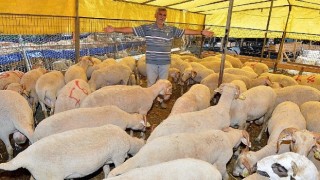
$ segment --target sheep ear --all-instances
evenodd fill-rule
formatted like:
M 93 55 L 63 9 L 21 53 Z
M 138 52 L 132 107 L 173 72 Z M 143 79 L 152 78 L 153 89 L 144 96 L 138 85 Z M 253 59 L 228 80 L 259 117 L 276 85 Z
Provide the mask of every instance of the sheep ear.
M 241 138 L 241 142 L 246 145 L 246 146 L 250 148 L 251 146 L 250 137 L 248 132 L 244 130 L 242 132 L 243 138 Z
M 143 126 L 148 127 L 150 127 L 151 126 L 149 122 L 144 123 L 146 122 L 143 120 L 140 121 L 140 122 Z
M 292 134 L 298 130 L 295 128 L 287 128 L 283 130 L 280 134 L 277 141 L 277 151 L 276 151 L 278 154 L 280 143 L 281 145 L 282 141 L 291 141 L 292 139 Z

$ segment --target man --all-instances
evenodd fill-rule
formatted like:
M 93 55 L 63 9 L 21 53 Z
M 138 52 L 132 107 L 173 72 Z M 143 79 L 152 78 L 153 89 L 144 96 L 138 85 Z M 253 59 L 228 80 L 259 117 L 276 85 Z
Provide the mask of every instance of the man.
M 155 14 L 156 22 L 151 24 L 147 24 L 132 28 L 130 27 L 119 28 L 115 28 L 111 26 L 104 28 L 104 31 L 108 33 L 114 32 L 127 33 L 134 33 L 134 35 L 144 37 L 146 38 L 146 62 L 147 84 L 148 88 L 155 83 L 157 79 L 167 79 L 168 77 L 169 70 L 171 58 L 170 54 L 172 46 L 173 38 L 182 38 L 183 34 L 190 35 L 202 35 L 210 37 L 214 34 L 210 31 L 204 30 L 200 31 L 185 29 L 180 29 L 173 26 L 169 26 L 165 24 L 167 13 L 166 9 L 161 7 L 157 9 Z

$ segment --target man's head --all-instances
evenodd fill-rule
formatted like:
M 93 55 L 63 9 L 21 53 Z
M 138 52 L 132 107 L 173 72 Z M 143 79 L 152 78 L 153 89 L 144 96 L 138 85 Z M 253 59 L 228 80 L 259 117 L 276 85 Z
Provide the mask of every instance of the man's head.
M 159 7 L 159 9 L 158 7 L 155 13 L 155 16 L 157 24 L 163 24 L 165 22 L 167 14 L 167 12 L 166 8 Z

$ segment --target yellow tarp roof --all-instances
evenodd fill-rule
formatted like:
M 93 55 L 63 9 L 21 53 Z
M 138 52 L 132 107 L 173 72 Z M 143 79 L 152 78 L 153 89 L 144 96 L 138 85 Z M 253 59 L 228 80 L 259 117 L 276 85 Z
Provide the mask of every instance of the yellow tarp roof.
M 101 32 L 103 27 L 109 24 L 116 26 L 134 26 L 154 21 L 154 13 L 157 6 L 163 6 L 168 8 L 168 13 L 167 22 L 174 23 L 175 26 L 193 29 L 202 29 L 204 25 L 214 31 L 217 36 L 223 36 L 225 31 L 225 26 L 228 12 L 229 0 L 120 0 L 79 0 L 79 14 L 80 18 L 81 32 Z M 44 0 L 0 0 L 0 33 L 7 34 L 28 34 L 74 32 L 74 18 L 76 15 L 76 0 L 56 0 L 52 1 Z M 284 30 L 288 15 L 289 15 L 288 25 L 286 30 L 288 38 L 305 39 L 320 41 L 320 0 L 274 0 L 270 22 L 268 37 L 279 38 Z M 231 25 L 230 37 L 257 38 L 263 38 L 267 25 L 271 0 L 234 0 L 234 2 Z M 25 17 L 26 14 L 35 16 Z

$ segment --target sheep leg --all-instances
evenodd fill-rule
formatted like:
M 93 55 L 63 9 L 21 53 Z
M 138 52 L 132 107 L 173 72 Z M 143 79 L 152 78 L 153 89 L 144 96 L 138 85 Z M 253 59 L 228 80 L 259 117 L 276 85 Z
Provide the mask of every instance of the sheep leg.
M 103 170 L 105 177 L 106 179 L 110 171 L 110 166 L 107 164 L 103 166 Z
M 226 164 L 221 163 L 217 163 L 215 164 L 217 169 L 221 174 L 223 178 L 223 180 L 228 180 L 229 178 L 229 176 L 226 169 Z
M 133 136 L 133 131 L 134 130 L 130 129 L 130 136 Z
M 55 102 L 52 102 L 51 105 L 50 116 L 54 114 L 55 106 Z
M 112 160 L 115 166 L 116 167 L 121 166 L 119 165 L 123 164 L 124 160 L 125 162 L 125 157 L 122 153 L 121 155 L 119 154 L 118 156 L 111 158 L 114 160 Z
M 44 114 L 45 118 L 49 117 L 48 116 L 46 107 L 44 103 L 42 102 L 40 102 L 41 108 Z
M 13 149 L 10 142 L 9 137 L 9 136 L 5 138 L 1 138 L 3 141 L 6 147 L 8 154 L 8 160 L 11 160 L 13 157 Z
M 255 140 L 256 142 L 260 142 L 261 138 L 262 138 L 262 134 L 265 132 L 266 132 L 267 127 L 267 123 L 265 121 L 262 127 L 262 130 L 260 132 L 258 136 Z

